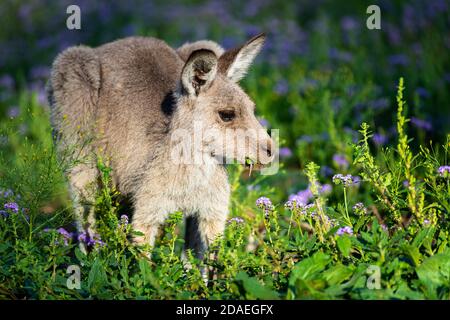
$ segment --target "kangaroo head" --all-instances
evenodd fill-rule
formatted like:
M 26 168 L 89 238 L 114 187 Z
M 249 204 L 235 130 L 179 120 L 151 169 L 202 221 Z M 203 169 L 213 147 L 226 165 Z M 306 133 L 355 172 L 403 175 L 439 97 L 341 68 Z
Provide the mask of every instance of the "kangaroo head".
M 191 53 L 182 70 L 180 84 L 177 96 L 177 109 L 181 113 L 176 127 L 189 128 L 188 135 L 195 135 L 198 142 L 194 149 L 202 154 L 203 160 L 214 159 L 221 163 L 234 161 L 245 163 L 249 160 L 258 164 L 268 164 L 273 160 L 274 144 L 271 138 L 255 117 L 255 104 L 239 85 L 238 81 L 242 79 L 264 43 L 265 36 L 261 34 L 251 39 L 241 46 L 225 52 L 218 58 L 213 51 L 205 49 L 197 50 Z

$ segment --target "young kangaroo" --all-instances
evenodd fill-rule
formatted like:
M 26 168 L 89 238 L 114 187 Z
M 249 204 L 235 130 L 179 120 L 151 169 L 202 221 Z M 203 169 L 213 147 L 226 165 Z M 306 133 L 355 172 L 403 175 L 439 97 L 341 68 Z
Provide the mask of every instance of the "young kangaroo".
M 273 141 L 254 116 L 254 104 L 237 83 L 245 74 L 264 42 L 264 34 L 251 39 L 240 47 L 226 51 L 213 41 L 200 41 L 186 44 L 175 50 L 162 41 L 154 38 L 134 37 L 123 39 L 94 48 L 83 46 L 72 47 L 61 53 L 54 62 L 50 81 L 47 88 L 51 107 L 52 124 L 57 135 L 57 142 L 60 153 L 73 146 L 76 155 L 85 159 L 67 172 L 71 194 L 80 232 L 87 231 L 91 236 L 96 225 L 93 211 L 98 175 L 95 156 L 100 154 L 111 162 L 113 182 L 120 193 L 131 197 L 134 208 L 132 227 L 145 235 L 133 238 L 136 243 L 153 243 L 158 229 L 170 213 L 180 210 L 186 217 L 186 249 L 192 249 L 200 259 L 208 246 L 224 229 L 228 211 L 230 190 L 224 160 L 234 160 L 244 164 L 248 158 L 259 164 L 267 164 L 273 160 Z M 90 143 L 84 143 L 89 137 Z

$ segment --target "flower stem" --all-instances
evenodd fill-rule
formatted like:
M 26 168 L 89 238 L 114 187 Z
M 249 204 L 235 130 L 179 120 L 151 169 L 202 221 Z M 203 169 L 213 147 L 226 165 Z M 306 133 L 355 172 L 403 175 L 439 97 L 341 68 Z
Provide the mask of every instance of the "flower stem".
M 345 217 L 349 226 L 352 226 L 349 216 L 348 210 L 347 197 L 346 191 L 346 187 L 344 185 L 344 197 L 345 209 L 346 217 Z

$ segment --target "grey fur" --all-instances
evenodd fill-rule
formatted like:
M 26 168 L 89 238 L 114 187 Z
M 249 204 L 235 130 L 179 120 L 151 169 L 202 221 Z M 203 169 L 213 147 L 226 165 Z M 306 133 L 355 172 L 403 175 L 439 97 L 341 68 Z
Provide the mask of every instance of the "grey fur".
M 228 211 L 230 189 L 224 165 L 218 163 L 213 156 L 222 156 L 218 140 L 204 144 L 213 151 L 202 164 L 173 164 L 169 156 L 172 144 L 171 135 L 175 130 L 184 129 L 191 134 L 194 121 L 201 121 L 207 127 L 215 128 L 221 135 L 227 129 L 262 129 L 254 115 L 254 104 L 236 82 L 243 75 L 264 41 L 262 34 L 227 56 L 219 45 L 211 41 L 200 41 L 185 45 L 175 50 L 162 41 L 154 38 L 134 37 L 123 39 L 94 48 L 80 46 L 67 49 L 55 59 L 48 88 L 52 122 L 58 137 L 57 143 L 61 153 L 70 146 L 75 146 L 75 154 L 84 156 L 85 161 L 79 163 L 67 172 L 71 192 L 80 230 L 86 229 L 92 233 L 95 226 L 92 208 L 97 186 L 96 156 L 100 155 L 109 162 L 113 170 L 113 182 L 120 192 L 132 198 L 135 210 L 132 223 L 133 228 L 142 232 L 145 236 L 133 239 L 138 243 L 153 243 L 158 228 L 172 211 L 182 210 L 187 217 L 193 217 L 187 225 L 187 247 L 194 249 L 199 257 L 213 240 L 223 231 Z M 270 161 L 271 156 L 269 151 L 273 143 L 266 133 L 259 141 L 250 141 L 250 154 L 243 154 L 243 150 L 237 150 L 235 158 L 241 161 L 247 156 L 254 159 Z M 224 108 L 233 109 L 237 119 L 225 123 L 217 113 Z M 93 140 L 83 148 L 79 147 L 88 136 Z M 231 69 L 239 71 L 239 75 L 233 77 L 227 74 Z M 268 147 L 260 148 L 261 141 L 267 142 Z M 237 61 L 240 51 L 245 61 Z

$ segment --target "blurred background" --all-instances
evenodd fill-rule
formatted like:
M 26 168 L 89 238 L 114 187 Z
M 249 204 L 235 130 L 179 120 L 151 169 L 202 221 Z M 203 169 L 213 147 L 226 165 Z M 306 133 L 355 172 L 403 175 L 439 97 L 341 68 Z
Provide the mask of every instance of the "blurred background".
M 5 185 L 13 167 L 26 166 L 22 156 L 28 157 L 30 167 L 44 161 L 46 148 L 52 148 L 44 86 L 49 76 L 51 64 L 56 55 L 67 47 L 80 44 L 95 46 L 120 38 L 135 35 L 159 37 L 174 47 L 200 39 L 212 39 L 227 49 L 240 44 L 257 33 L 265 32 L 268 37 L 265 47 L 242 84 L 256 104 L 258 118 L 266 127 L 280 129 L 281 146 L 280 153 L 283 170 L 276 177 L 269 177 L 267 185 L 280 202 L 306 185 L 305 179 L 298 174 L 307 162 L 312 160 L 321 165 L 321 181 L 326 183 L 334 173 L 353 172 L 351 145 L 360 139 L 358 130 L 362 122 L 368 122 L 373 130 L 372 145 L 376 152 L 389 145 L 397 145 L 395 128 L 396 110 L 395 92 L 399 77 L 405 77 L 410 136 L 414 137 L 413 145 L 435 143 L 442 144 L 450 130 L 449 86 L 450 82 L 450 3 L 444 0 L 416 1 L 323 1 L 277 1 L 273 0 L 221 1 L 137 1 L 96 1 L 80 0 L 58 1 L 35 0 L 25 1 L 3 0 L 0 5 L 0 148 L 0 178 Z M 370 30 L 366 28 L 367 7 L 376 3 L 381 9 L 381 30 Z M 77 4 L 81 10 L 81 30 L 66 29 L 67 6 Z M 248 189 L 258 189 L 262 186 L 252 179 Z M 8 181 L 9 186 L 19 183 Z

